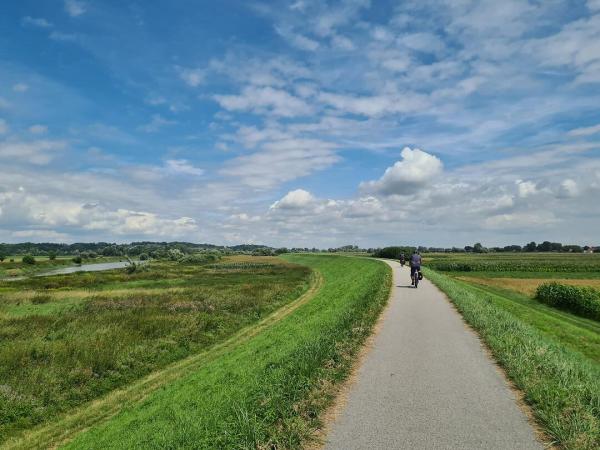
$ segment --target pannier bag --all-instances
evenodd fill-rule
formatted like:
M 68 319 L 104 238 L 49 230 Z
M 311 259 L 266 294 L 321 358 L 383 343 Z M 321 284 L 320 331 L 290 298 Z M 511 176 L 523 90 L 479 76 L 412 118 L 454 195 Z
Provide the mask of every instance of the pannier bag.
M 422 272 L 419 271 L 418 274 L 418 279 L 421 280 L 423 279 L 423 275 Z

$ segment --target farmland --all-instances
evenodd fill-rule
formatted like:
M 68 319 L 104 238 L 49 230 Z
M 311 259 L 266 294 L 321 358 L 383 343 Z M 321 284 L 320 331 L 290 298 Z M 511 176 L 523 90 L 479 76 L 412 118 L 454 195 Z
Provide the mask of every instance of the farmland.
M 600 255 L 578 254 L 462 254 L 458 255 L 436 254 L 426 255 L 425 264 L 436 271 L 428 271 L 429 278 L 447 294 L 470 325 L 476 329 L 513 382 L 523 391 L 539 422 L 553 441 L 567 448 L 582 449 L 597 448 L 600 437 L 600 322 L 542 303 L 535 298 L 536 289 L 542 284 L 551 281 L 567 285 L 599 287 L 600 275 Z
M 387 299 L 390 286 L 389 268 L 370 259 L 329 256 L 289 255 L 283 259 L 268 257 L 229 257 L 216 264 L 200 267 L 153 261 L 147 270 L 132 274 L 117 271 L 18 281 L 3 284 L 3 339 L 11 339 L 20 344 L 4 353 L 1 379 L 7 380 L 3 400 L 4 439 L 9 448 L 46 447 L 71 441 L 72 448 L 127 448 L 137 445 L 157 448 L 194 446 L 203 448 L 300 447 L 320 425 L 319 413 L 331 403 L 337 384 L 346 377 L 352 358 L 367 335 Z M 30 309 L 40 306 L 41 313 L 33 314 Z M 34 335 L 26 334 L 34 326 Z

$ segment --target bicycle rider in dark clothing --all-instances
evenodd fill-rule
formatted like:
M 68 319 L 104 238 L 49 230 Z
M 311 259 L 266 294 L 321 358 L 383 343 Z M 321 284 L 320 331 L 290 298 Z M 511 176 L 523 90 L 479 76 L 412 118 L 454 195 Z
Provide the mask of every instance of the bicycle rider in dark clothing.
M 405 261 L 405 257 L 404 253 L 401 253 L 399 259 L 402 267 L 403 265 L 404 267 Z
M 411 284 L 414 285 L 414 274 L 420 272 L 421 266 L 421 261 L 422 263 L 421 256 L 416 249 L 412 255 L 410 259 L 411 275 Z

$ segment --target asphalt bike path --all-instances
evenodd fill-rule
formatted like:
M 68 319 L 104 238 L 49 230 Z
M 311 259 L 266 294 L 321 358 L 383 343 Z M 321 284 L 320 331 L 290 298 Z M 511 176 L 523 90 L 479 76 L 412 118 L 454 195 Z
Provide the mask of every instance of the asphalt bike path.
M 458 312 L 454 310 L 445 295 L 426 279 L 421 280 L 417 289 L 410 287 L 410 269 L 400 267 L 400 263 L 385 261 L 392 267 L 394 279 L 391 297 L 372 345 L 357 372 L 355 382 L 350 386 L 345 404 L 331 426 L 326 439 L 325 448 L 329 450 L 373 449 L 505 449 L 516 450 L 543 449 L 525 415 L 518 405 L 515 395 L 494 363 L 486 353 L 475 333 L 468 329 Z

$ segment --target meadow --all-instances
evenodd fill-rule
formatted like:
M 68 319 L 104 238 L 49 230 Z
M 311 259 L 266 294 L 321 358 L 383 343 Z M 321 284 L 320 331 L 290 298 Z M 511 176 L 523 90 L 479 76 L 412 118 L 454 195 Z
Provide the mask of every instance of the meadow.
M 186 264 L 170 261 L 155 261 L 131 274 L 122 269 L 103 272 L 80 273 L 0 282 L 0 442 L 21 431 L 52 420 L 59 414 L 102 396 L 173 362 L 202 351 L 224 340 L 245 326 L 255 323 L 305 292 L 313 281 L 311 269 L 271 257 L 225 257 L 220 263 L 206 265 Z
M 106 394 L 89 396 L 95 401 L 78 401 L 61 414 L 57 413 L 37 426 L 22 423 L 20 432 L 14 429 L 3 448 L 44 448 L 62 446 L 69 448 L 301 448 L 321 426 L 321 412 L 331 404 L 337 392 L 337 387 L 347 376 L 354 358 L 387 301 L 391 284 L 391 272 L 385 264 L 370 259 L 338 256 L 286 255 L 284 259 L 255 257 L 229 258 L 202 268 L 170 268 L 170 263 L 152 263 L 148 271 L 127 276 L 122 272 L 84 274 L 52 280 L 36 278 L 34 291 L 45 285 L 60 297 L 65 285 L 75 294 L 92 288 L 92 293 L 80 303 L 74 300 L 72 319 L 91 308 L 95 312 L 108 301 L 121 313 L 152 303 L 153 314 L 164 303 L 169 314 L 161 313 L 160 318 L 176 314 L 177 325 L 165 340 L 155 330 L 145 335 L 134 335 L 141 322 L 134 320 L 127 336 L 106 336 L 110 347 L 119 346 L 119 340 L 142 342 L 151 353 L 165 358 L 143 377 L 140 371 Z M 181 328 L 202 337 L 197 344 L 189 335 L 183 340 Z M 124 353 L 126 365 L 138 353 L 136 347 Z M 11 281 L 12 305 L 22 296 Z M 210 317 L 208 329 L 193 333 Z M 238 331 L 232 334 L 229 321 L 235 321 Z M 101 330 L 114 330 L 106 321 Z M 127 319 L 113 327 L 122 328 Z M 105 336 L 93 342 L 99 346 Z M 107 322 L 118 320 L 118 313 Z M 70 393 L 79 392 L 74 384 Z M 28 293 L 31 300 L 38 294 Z M 179 289 L 190 289 L 185 295 Z M 181 341 L 187 343 L 182 352 Z M 79 330 L 84 324 L 74 324 Z
M 523 391 L 525 400 L 532 408 L 536 418 L 552 441 L 562 447 L 572 449 L 594 449 L 600 447 L 600 322 L 539 301 L 535 296 L 539 286 L 550 281 L 563 285 L 598 288 L 600 279 L 600 254 L 505 253 L 500 254 L 425 254 L 424 262 L 427 267 L 426 276 L 448 295 L 469 324 L 476 329 L 515 385 Z

